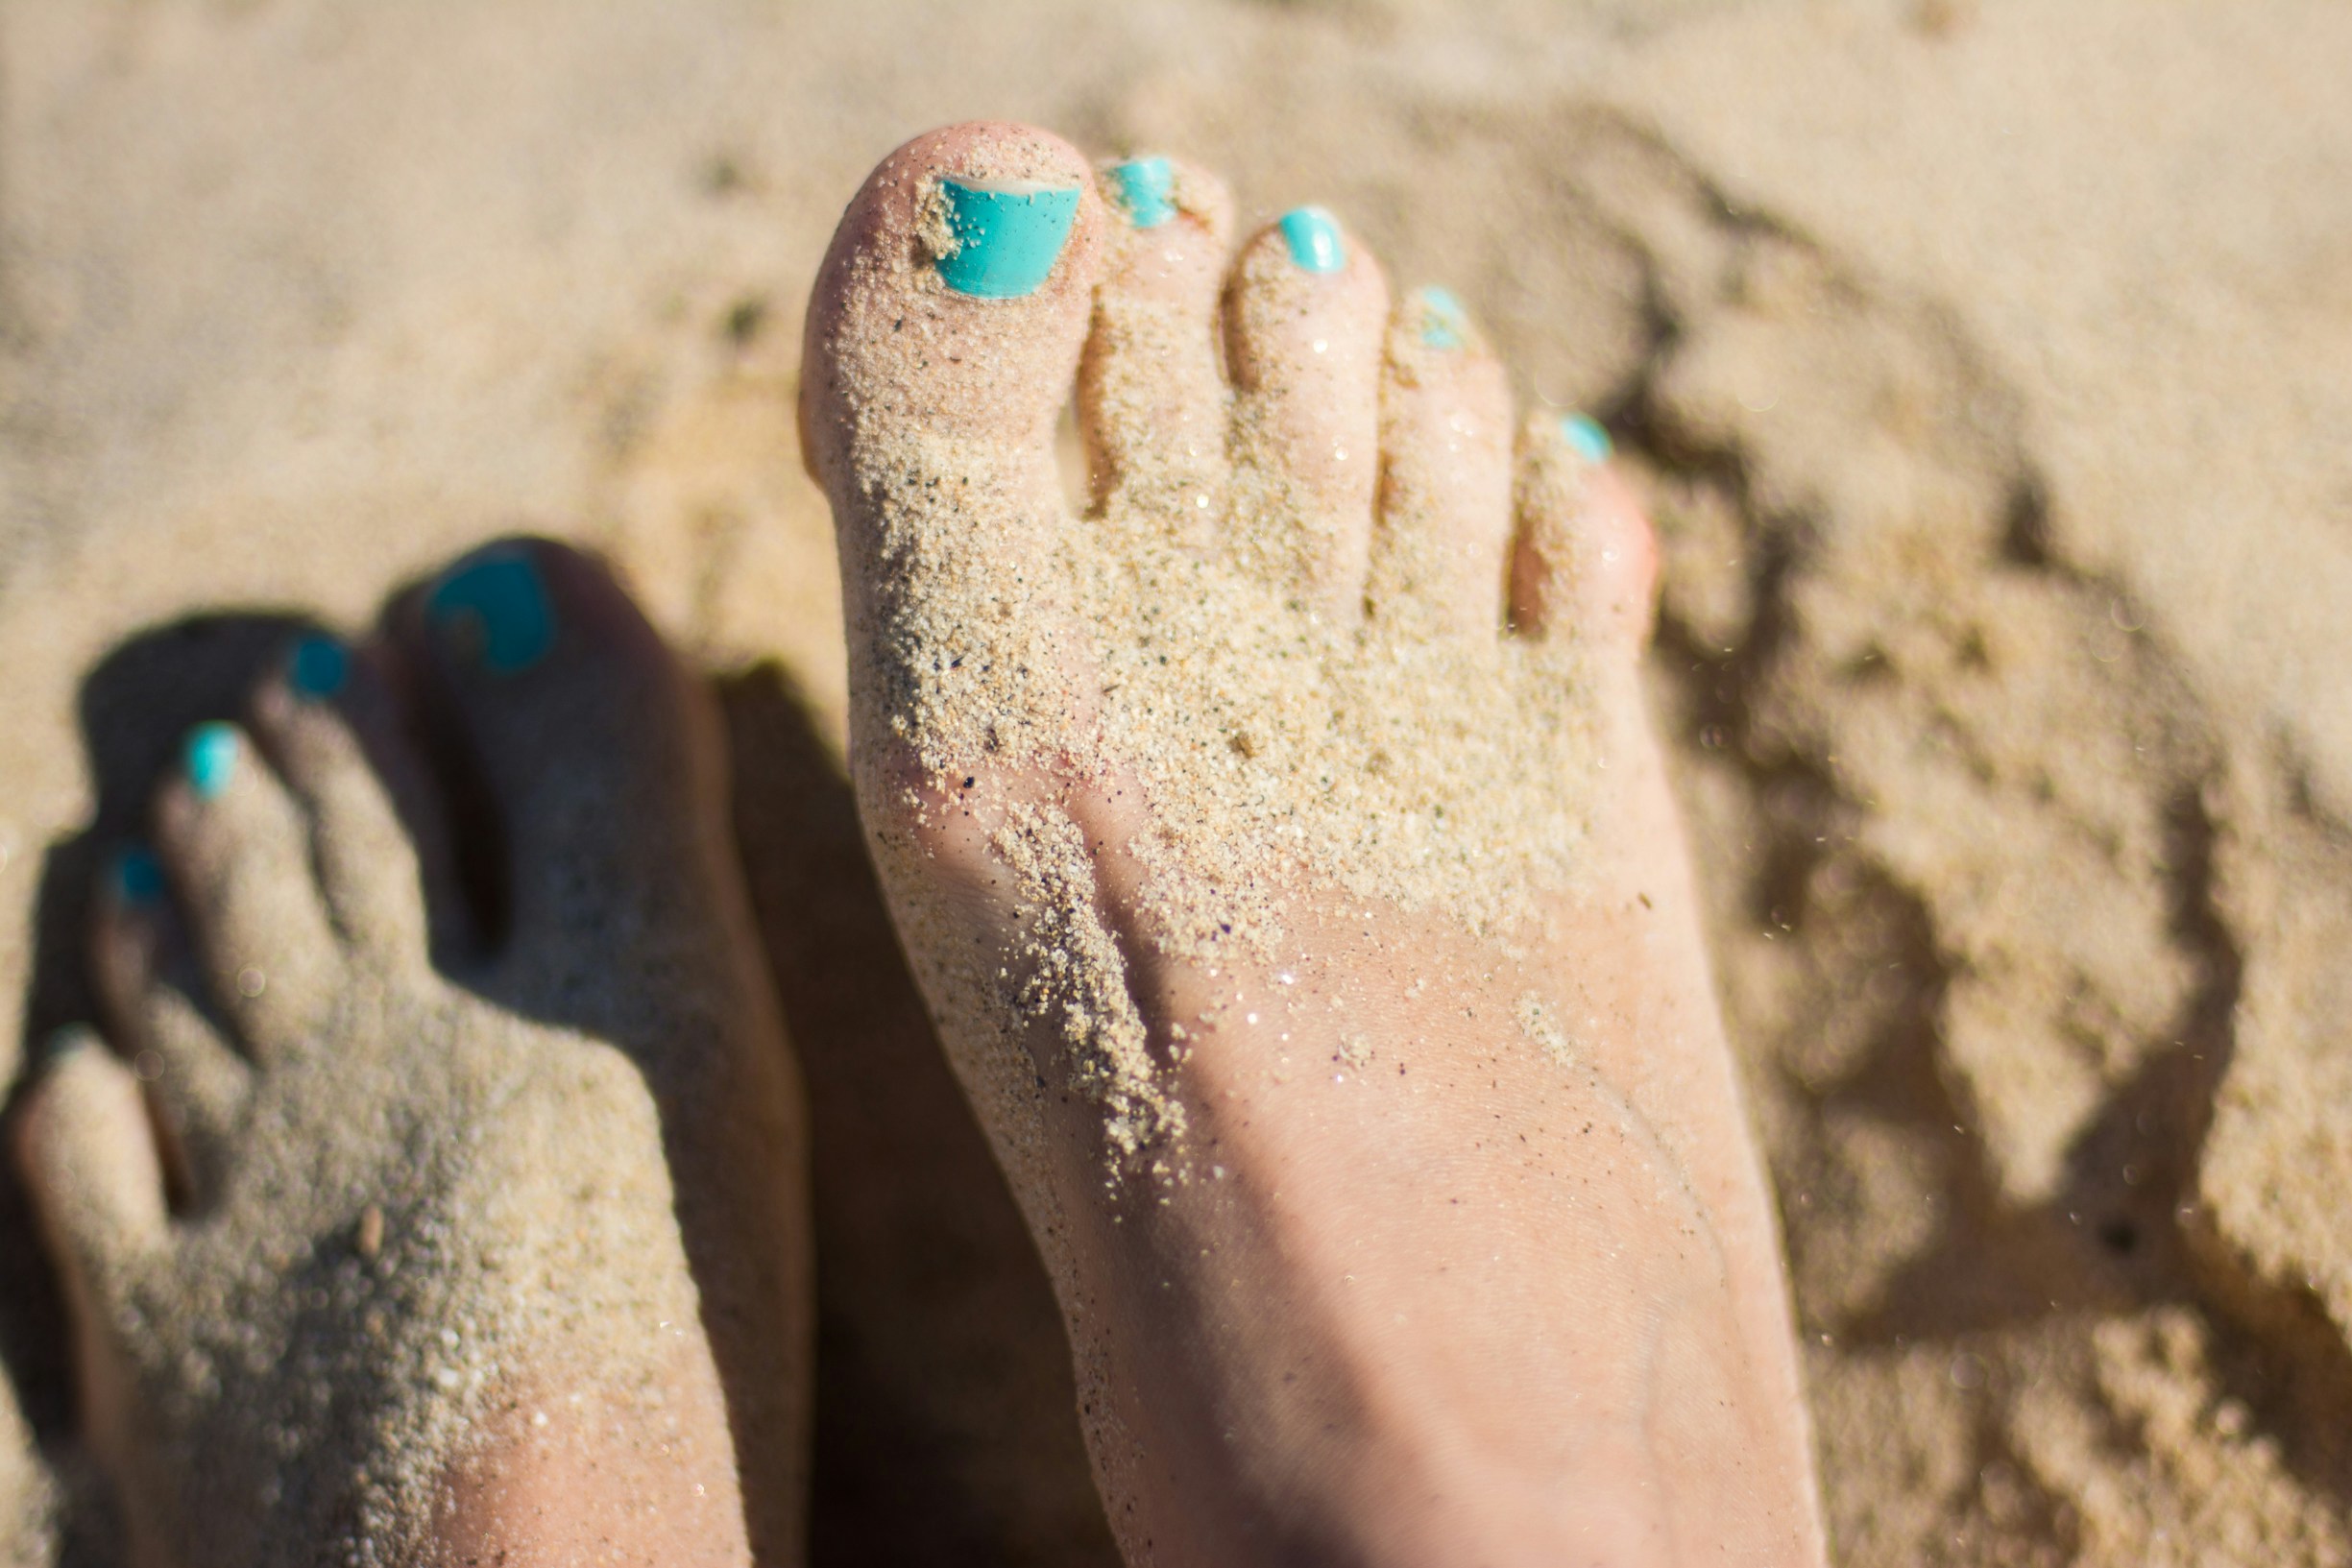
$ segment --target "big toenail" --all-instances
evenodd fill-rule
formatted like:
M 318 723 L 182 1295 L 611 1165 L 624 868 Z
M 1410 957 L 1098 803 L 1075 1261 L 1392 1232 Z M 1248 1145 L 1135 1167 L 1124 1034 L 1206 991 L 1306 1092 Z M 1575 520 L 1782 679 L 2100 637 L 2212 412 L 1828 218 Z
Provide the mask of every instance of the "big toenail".
M 1438 287 L 1426 287 L 1418 292 L 1419 336 L 1426 346 L 1443 350 L 1458 350 L 1466 346 L 1468 336 L 1468 315 L 1461 302 L 1450 291 Z
M 235 773 L 240 750 L 240 739 L 234 728 L 227 723 L 213 722 L 198 726 L 187 737 L 182 760 L 186 779 L 199 799 L 207 801 L 217 798 L 227 789 Z
M 319 700 L 329 698 L 341 689 L 348 676 L 349 659 L 346 650 L 337 639 L 313 634 L 305 637 L 296 644 L 288 659 L 288 682 L 296 694 L 306 699 Z
M 518 674 L 540 663 L 554 646 L 555 617 L 536 563 L 525 549 L 493 549 L 442 582 L 429 598 L 428 620 L 452 653 L 496 674 Z
M 927 233 L 942 281 L 958 292 L 981 299 L 1017 299 L 1032 294 L 1046 281 L 1065 243 L 1078 211 L 1080 192 L 1076 188 L 1056 188 L 1026 181 L 982 184 L 943 178 L 936 182 L 938 223 L 926 223 L 926 229 L 944 229 L 944 233 Z
M 1613 445 L 1606 429 L 1588 416 L 1579 413 L 1564 416 L 1560 422 L 1561 434 L 1574 451 L 1587 462 L 1597 465 L 1608 461 L 1613 450 Z
M 164 891 L 164 880 L 161 866 L 152 853 L 140 846 L 125 847 L 115 855 L 110 870 L 111 886 L 114 896 L 124 905 L 133 907 L 148 905 L 159 901 Z
M 1173 198 L 1174 173 L 1168 157 L 1155 156 L 1132 159 L 1113 166 L 1108 172 L 1117 202 L 1132 227 L 1138 230 L 1156 228 L 1172 220 L 1178 211 Z
M 1331 274 L 1345 266 L 1345 250 L 1338 225 L 1327 211 L 1314 205 L 1295 208 L 1280 219 L 1279 226 L 1294 262 L 1301 269 L 1314 274 Z

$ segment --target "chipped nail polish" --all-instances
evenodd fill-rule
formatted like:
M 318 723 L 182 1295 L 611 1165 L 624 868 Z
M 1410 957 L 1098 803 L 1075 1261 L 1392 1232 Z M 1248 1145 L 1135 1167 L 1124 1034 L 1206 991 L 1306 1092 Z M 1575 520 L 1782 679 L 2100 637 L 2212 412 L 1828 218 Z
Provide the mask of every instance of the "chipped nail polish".
M 162 867 L 153 854 L 142 846 L 131 845 L 117 852 L 110 867 L 110 887 L 115 898 L 126 906 L 143 906 L 159 901 L 165 891 Z
M 477 663 L 493 674 L 517 674 L 535 666 L 553 649 L 556 619 L 536 563 L 523 548 L 497 548 L 486 552 L 439 584 L 427 603 L 427 619 L 455 657 Z
M 199 799 L 208 801 L 221 796 L 235 775 L 241 748 L 240 736 L 232 725 L 217 721 L 200 725 L 188 735 L 182 762 L 189 784 Z
M 329 637 L 311 635 L 301 639 L 289 656 L 287 669 L 289 685 L 297 695 L 309 700 L 330 699 L 342 688 L 348 677 L 350 658 L 341 642 Z
M 983 185 L 942 177 L 936 184 L 948 243 L 938 248 L 935 266 L 943 281 L 957 292 L 982 299 L 1017 299 L 1034 293 L 1047 279 L 1063 248 L 1078 212 L 1080 192 L 1076 188 L 1055 188 L 1026 181 Z
M 1561 434 L 1572 449 L 1587 462 L 1597 465 L 1608 461 L 1613 450 L 1613 445 L 1606 429 L 1588 416 L 1579 413 L 1566 415 L 1560 422 Z
M 1423 345 L 1442 350 L 1460 350 L 1468 343 L 1469 324 L 1467 312 L 1455 295 L 1441 287 L 1425 287 L 1417 292 L 1419 316 L 1418 331 Z
M 1131 159 L 1115 165 L 1107 172 L 1116 201 L 1132 228 L 1141 230 L 1156 228 L 1176 218 L 1178 209 L 1173 198 L 1173 168 L 1167 157 L 1155 156 Z
M 1318 206 L 1301 206 L 1282 216 L 1278 225 L 1295 264 L 1312 274 L 1331 274 L 1345 266 L 1346 253 L 1338 226 L 1329 213 Z

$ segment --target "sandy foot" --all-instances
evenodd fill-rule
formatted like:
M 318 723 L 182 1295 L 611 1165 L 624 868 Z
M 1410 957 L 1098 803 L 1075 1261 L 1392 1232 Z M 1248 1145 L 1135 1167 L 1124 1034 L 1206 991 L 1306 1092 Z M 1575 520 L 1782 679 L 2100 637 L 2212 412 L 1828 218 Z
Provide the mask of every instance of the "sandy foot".
M 801 418 L 812 465 L 835 506 L 850 618 L 854 763 L 862 810 L 906 946 L 1057 1280 L 1097 1473 L 1130 1561 L 1818 1562 L 1823 1553 L 1788 1312 L 1771 1214 L 1710 990 L 1685 855 L 1637 688 L 1655 552 L 1592 425 L 1544 417 L 1515 433 L 1503 370 L 1450 295 L 1426 289 L 1394 303 L 1378 266 L 1328 213 L 1301 208 L 1228 253 L 1229 203 L 1213 178 L 1159 158 L 1096 170 L 1054 136 L 988 123 L 927 134 L 885 160 L 849 206 L 811 306 Z M 1053 426 L 1074 385 L 1092 464 L 1091 504 L 1067 503 L 1053 462 Z
M 86 1439 L 113 1484 L 138 1564 L 736 1562 L 798 1560 L 811 1324 L 799 1098 L 730 856 L 715 712 L 601 568 L 556 545 L 508 543 L 479 553 L 393 613 L 387 637 L 362 651 L 309 639 L 253 697 L 245 724 L 202 727 L 155 802 L 155 852 L 125 853 L 91 942 L 108 1038 L 69 1037 L 29 1098 L 17 1149 L 68 1288 Z

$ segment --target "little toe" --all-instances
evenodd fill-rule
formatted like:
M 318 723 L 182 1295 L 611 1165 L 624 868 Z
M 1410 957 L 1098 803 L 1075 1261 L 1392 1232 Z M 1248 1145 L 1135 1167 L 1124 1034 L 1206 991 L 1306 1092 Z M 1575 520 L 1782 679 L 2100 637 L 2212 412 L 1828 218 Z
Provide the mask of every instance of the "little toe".
M 101 1315 L 98 1305 L 113 1296 L 124 1266 L 163 1241 L 168 1221 L 162 1170 L 137 1081 L 132 1072 L 86 1030 L 70 1030 L 52 1047 L 49 1061 L 25 1094 L 14 1131 L 15 1155 L 39 1224 L 64 1275 L 69 1299 L 85 1325 Z
M 1511 405 L 1506 373 L 1457 300 L 1445 290 L 1426 287 L 1408 296 L 1389 327 L 1381 400 L 1382 449 L 1379 504 L 1367 593 L 1368 612 L 1376 621 L 1419 633 L 1495 632 L 1502 624 L 1512 525 Z
M 244 729 L 215 721 L 199 726 L 186 736 L 177 773 L 158 789 L 155 811 L 157 846 L 176 890 L 212 998 L 258 1060 L 266 1063 L 311 1037 L 341 991 L 342 955 L 313 870 L 307 821 Z
M 398 619 L 404 655 L 427 675 L 427 695 L 485 819 L 463 825 L 469 857 L 497 869 L 482 922 L 509 977 L 544 1001 L 610 985 L 618 966 L 661 960 L 651 951 L 665 935 L 707 931 L 709 915 L 690 906 L 713 882 L 712 865 L 725 855 L 720 745 L 707 692 L 686 673 L 602 565 L 553 542 L 517 540 L 492 544 L 456 565 Z
M 106 1025 L 151 1097 L 177 1189 L 196 1208 L 215 1194 L 230 1157 L 232 1139 L 252 1089 L 252 1068 L 224 1041 L 193 999 L 203 983 L 186 933 L 166 896 L 160 866 L 146 850 L 133 846 L 118 855 L 97 897 L 90 947 L 92 977 Z
M 1231 201 L 1221 181 L 1170 157 L 1147 156 L 1110 165 L 1101 176 L 1112 213 L 1106 257 L 1079 374 L 1078 413 L 1088 447 L 1097 506 L 1124 505 L 1175 530 L 1181 540 L 1205 551 L 1224 515 L 1228 411 L 1217 340 L 1217 313 L 1232 223 Z
M 1301 206 L 1260 233 L 1245 249 L 1228 282 L 1224 305 L 1228 359 L 1235 389 L 1234 432 L 1237 546 L 1265 570 L 1287 582 L 1319 611 L 1351 620 L 1360 614 L 1378 464 L 1379 389 L 1388 296 L 1386 279 L 1371 254 L 1321 208 Z
M 1583 415 L 1538 415 L 1523 429 L 1516 493 L 1517 530 L 1512 567 L 1511 600 L 1513 623 L 1524 634 L 1544 637 L 1572 636 L 1614 650 L 1630 661 L 1647 643 L 1654 616 L 1659 554 L 1650 524 L 1628 486 L 1609 466 L 1610 438 L 1597 422 Z
M 437 793 L 424 786 L 423 766 L 401 734 L 391 693 L 365 659 L 335 639 L 313 633 L 292 643 L 280 671 L 258 685 L 251 706 L 252 730 L 308 817 L 319 883 L 334 925 L 352 949 L 387 970 L 423 966 L 428 929 L 425 892 L 413 832 L 444 833 Z M 389 775 L 405 777 L 407 800 L 396 806 Z

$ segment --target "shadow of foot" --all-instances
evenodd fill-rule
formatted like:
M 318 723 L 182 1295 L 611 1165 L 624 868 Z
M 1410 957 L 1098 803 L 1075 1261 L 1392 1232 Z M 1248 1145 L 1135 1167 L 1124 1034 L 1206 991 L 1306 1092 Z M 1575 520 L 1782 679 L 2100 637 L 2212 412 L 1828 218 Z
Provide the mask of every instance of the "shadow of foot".
M 1015 1563 L 1075 1567 L 1118 1562 L 1092 1482 L 1077 1421 L 1068 1348 L 1046 1276 L 1002 1176 L 937 1044 L 870 870 L 849 785 L 800 697 L 774 664 L 721 684 L 732 749 L 736 826 L 761 931 L 806 1078 L 812 1110 L 819 1291 L 819 1356 L 811 1561 L 817 1565 Z

